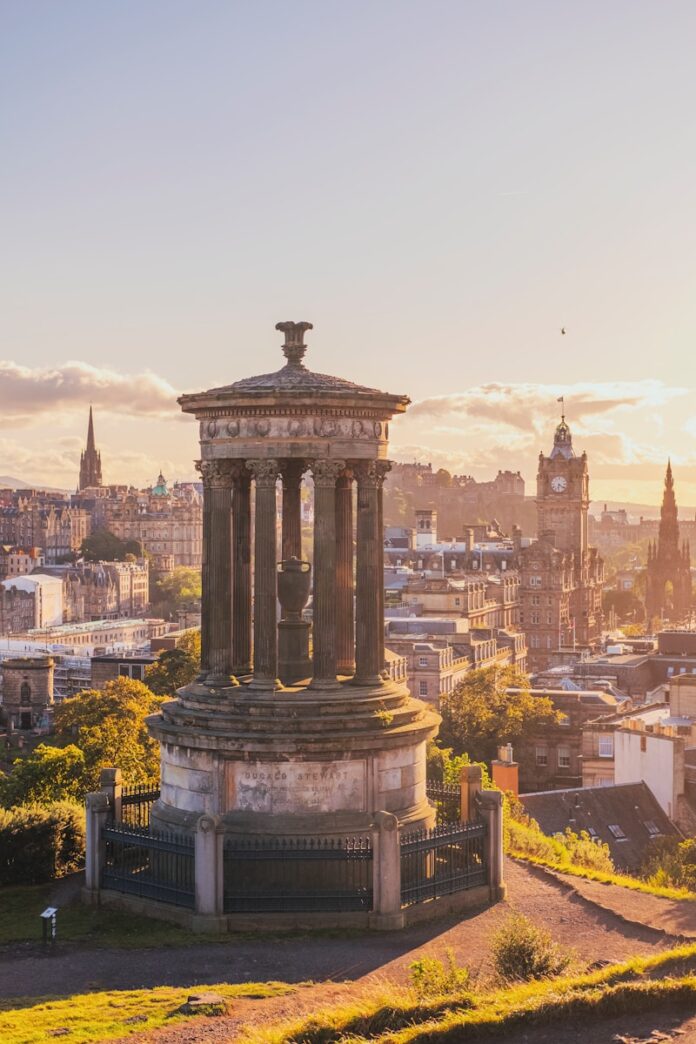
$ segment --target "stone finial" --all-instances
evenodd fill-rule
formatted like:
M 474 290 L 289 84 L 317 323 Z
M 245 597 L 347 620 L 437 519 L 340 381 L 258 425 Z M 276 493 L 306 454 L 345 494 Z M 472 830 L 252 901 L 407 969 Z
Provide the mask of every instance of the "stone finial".
M 313 324 L 305 321 L 296 322 L 286 321 L 275 324 L 275 329 L 285 333 L 285 340 L 283 346 L 283 352 L 290 365 L 302 365 L 302 360 L 306 351 L 306 346 L 303 342 L 304 332 L 313 329 Z

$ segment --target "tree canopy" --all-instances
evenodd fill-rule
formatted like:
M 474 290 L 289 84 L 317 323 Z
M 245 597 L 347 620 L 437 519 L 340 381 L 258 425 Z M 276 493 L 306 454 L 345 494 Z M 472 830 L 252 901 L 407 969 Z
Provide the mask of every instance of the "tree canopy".
M 184 566 L 177 566 L 169 573 L 157 579 L 152 595 L 153 611 L 166 617 L 172 617 L 181 607 L 201 599 L 201 574 L 199 570 Z
M 48 805 L 59 800 L 82 801 L 86 792 L 86 763 L 83 751 L 73 744 L 61 748 L 40 744 L 25 757 L 14 759 L 11 773 L 4 775 L 0 774 L 0 805 L 6 808 L 28 804 Z
M 124 561 L 129 556 L 142 557 L 143 551 L 141 543 L 136 540 L 124 541 L 107 529 L 98 529 L 83 540 L 81 547 L 81 553 L 87 561 Z
M 190 683 L 196 676 L 200 668 L 201 646 L 200 630 L 190 630 L 184 635 L 176 648 L 163 652 L 155 663 L 148 667 L 146 674 L 146 683 L 153 693 L 162 696 L 173 696 L 177 689 Z
M 558 721 L 558 716 L 549 698 L 533 696 L 530 691 L 528 676 L 514 667 L 492 668 L 473 670 L 449 693 L 442 697 L 440 707 L 443 718 L 440 738 L 443 745 L 451 746 L 457 754 L 467 753 L 473 761 L 484 761 L 488 763 L 496 757 L 498 746 L 509 742 L 521 749 L 538 730 Z
M 122 769 L 124 781 L 129 784 L 151 783 L 159 778 L 159 745 L 149 737 L 145 718 L 159 709 L 164 698 L 154 694 L 144 683 L 126 678 L 119 678 L 106 683 L 104 690 L 86 690 L 60 704 L 55 711 L 55 727 L 58 735 L 72 740 L 83 753 L 85 762 L 85 792 L 98 787 L 100 770 L 104 767 L 116 766 Z

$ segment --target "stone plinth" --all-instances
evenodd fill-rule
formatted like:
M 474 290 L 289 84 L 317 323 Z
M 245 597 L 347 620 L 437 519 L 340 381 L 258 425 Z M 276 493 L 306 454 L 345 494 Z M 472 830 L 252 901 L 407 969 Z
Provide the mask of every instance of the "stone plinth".
M 200 814 L 218 815 L 226 834 L 285 836 L 310 833 L 329 837 L 368 830 L 376 809 L 388 811 L 413 828 L 431 824 L 434 816 L 425 793 L 425 743 L 437 731 L 439 716 L 409 695 L 404 686 L 383 684 L 372 689 L 357 689 L 346 679 L 323 693 L 316 688 L 292 689 L 265 698 L 243 685 L 222 699 L 196 683 L 179 692 L 179 700 L 163 705 L 162 714 L 149 719 L 150 732 L 162 745 L 161 796 L 152 817 L 164 827 L 192 829 Z

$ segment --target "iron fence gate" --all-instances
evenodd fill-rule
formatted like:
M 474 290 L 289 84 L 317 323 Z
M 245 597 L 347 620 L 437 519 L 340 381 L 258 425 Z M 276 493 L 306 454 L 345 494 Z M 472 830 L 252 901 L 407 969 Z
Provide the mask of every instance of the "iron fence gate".
M 122 822 L 133 826 L 148 827 L 150 820 L 151 808 L 155 801 L 159 799 L 160 791 L 159 786 L 135 785 L 122 787 L 121 807 Z
M 372 849 L 369 837 L 351 837 L 335 840 L 302 837 L 290 839 L 228 839 L 224 846 L 224 912 L 345 911 L 368 911 L 372 909 Z
M 421 830 L 402 835 L 400 844 L 401 858 L 401 906 L 406 906 L 487 884 L 486 839 L 486 825 L 482 822 L 461 824 L 445 824 L 429 830 Z
M 449 823 L 459 823 L 461 818 L 461 787 L 427 780 L 426 787 L 426 793 L 428 798 L 435 806 L 438 825 Z
M 193 909 L 195 891 L 194 838 L 178 834 L 152 833 L 146 828 L 111 822 L 103 828 L 102 835 L 105 845 L 105 856 L 100 887 Z

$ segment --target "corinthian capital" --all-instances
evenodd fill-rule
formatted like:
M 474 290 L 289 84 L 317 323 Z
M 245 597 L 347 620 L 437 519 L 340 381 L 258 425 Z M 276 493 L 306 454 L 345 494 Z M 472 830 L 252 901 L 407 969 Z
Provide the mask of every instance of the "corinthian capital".
M 257 487 L 275 487 L 276 482 L 279 474 L 279 462 L 275 459 L 269 458 L 267 459 L 261 459 L 247 460 L 246 465 L 254 478 Z
M 345 468 L 345 461 L 341 460 L 332 460 L 320 459 L 312 462 L 311 467 L 315 486 L 326 487 L 335 487 L 337 479 L 341 475 Z
M 391 468 L 391 462 L 384 460 L 359 461 L 355 464 L 354 468 L 359 486 L 377 488 L 381 487 L 387 474 Z
M 228 460 L 208 460 L 204 461 L 198 461 L 194 464 L 202 477 L 204 487 L 209 489 L 216 488 L 231 488 L 233 476 L 232 473 L 232 462 Z

